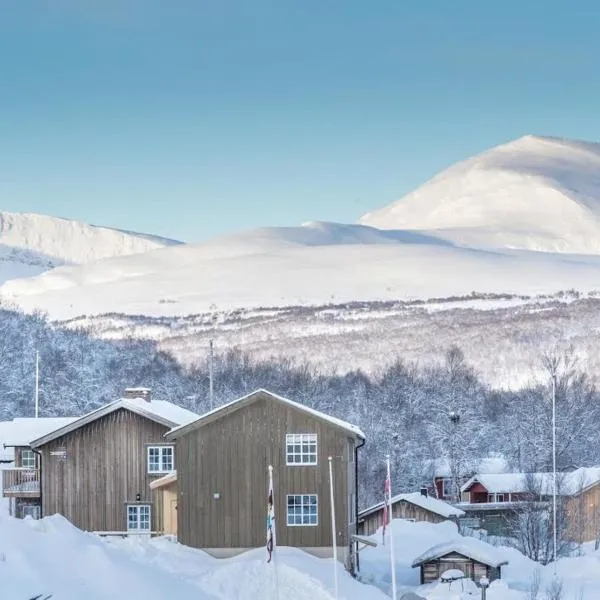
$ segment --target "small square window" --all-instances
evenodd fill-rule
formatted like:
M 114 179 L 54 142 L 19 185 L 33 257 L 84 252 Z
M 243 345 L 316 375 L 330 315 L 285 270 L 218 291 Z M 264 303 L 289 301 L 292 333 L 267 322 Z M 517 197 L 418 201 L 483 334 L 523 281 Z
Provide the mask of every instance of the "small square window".
M 35 469 L 37 463 L 35 453 L 31 450 L 21 450 L 21 468 Z
M 287 526 L 314 526 L 318 525 L 318 499 L 317 495 L 312 494 L 310 495 L 287 495 Z
M 317 434 L 286 434 L 286 465 L 317 465 Z
M 150 532 L 151 526 L 151 520 L 150 516 L 151 514 L 150 505 L 127 505 L 127 532 Z

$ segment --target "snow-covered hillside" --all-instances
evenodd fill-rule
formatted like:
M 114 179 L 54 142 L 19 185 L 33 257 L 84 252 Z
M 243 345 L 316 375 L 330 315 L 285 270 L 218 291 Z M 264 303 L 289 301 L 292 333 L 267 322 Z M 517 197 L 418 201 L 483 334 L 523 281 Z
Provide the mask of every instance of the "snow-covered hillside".
M 43 215 L 23 213 L 0 212 L 0 283 L 13 279 L 38 275 L 55 267 L 67 264 L 83 264 L 109 257 L 130 255 L 140 253 L 178 243 L 174 241 L 145 234 L 140 234 L 89 225 L 80 222 Z
M 600 254 L 600 144 L 595 144 L 548 137 L 526 136 L 454 165 L 393 204 L 364 215 L 360 223 L 385 229 L 407 229 L 428 232 L 458 244 L 477 247 L 516 248 L 552 252 Z
M 456 296 L 479 292 L 510 293 L 533 295 L 568 289 L 600 289 L 600 256 L 577 256 L 519 251 L 490 251 L 458 247 L 420 232 L 385 231 L 353 225 L 311 223 L 295 228 L 268 228 L 216 239 L 197 245 L 182 245 L 133 256 L 112 258 L 86 265 L 61 267 L 35 278 L 8 282 L 0 290 L 1 297 L 28 310 L 41 309 L 58 319 L 112 312 L 151 315 L 185 315 L 209 310 L 299 305 L 315 305 L 363 300 L 389 300 Z

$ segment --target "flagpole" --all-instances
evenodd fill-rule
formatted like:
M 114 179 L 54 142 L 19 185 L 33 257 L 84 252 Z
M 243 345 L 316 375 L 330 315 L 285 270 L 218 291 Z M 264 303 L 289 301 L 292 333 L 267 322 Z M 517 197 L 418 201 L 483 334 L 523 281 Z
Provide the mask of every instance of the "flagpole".
M 335 599 L 337 600 L 338 596 L 338 585 L 337 562 L 337 549 L 335 517 L 334 494 L 333 480 L 332 457 L 328 457 L 329 463 L 329 472 L 330 492 L 331 514 L 332 535 L 333 551 L 334 586 L 335 592 Z
M 275 581 L 275 595 L 278 600 L 279 598 L 278 571 L 276 557 L 276 535 L 275 514 L 274 503 L 273 480 L 273 469 L 272 465 L 268 465 L 268 471 L 269 475 L 268 490 L 267 526 L 266 536 L 267 540 L 266 544 L 268 556 L 267 562 L 273 562 Z
M 393 509 L 390 505 L 390 520 L 389 535 L 390 557 L 392 588 L 392 599 L 396 600 L 397 596 L 396 591 L 396 577 L 394 553 L 393 532 Z M 390 456 L 386 455 L 387 473 L 387 493 L 391 498 L 391 479 Z

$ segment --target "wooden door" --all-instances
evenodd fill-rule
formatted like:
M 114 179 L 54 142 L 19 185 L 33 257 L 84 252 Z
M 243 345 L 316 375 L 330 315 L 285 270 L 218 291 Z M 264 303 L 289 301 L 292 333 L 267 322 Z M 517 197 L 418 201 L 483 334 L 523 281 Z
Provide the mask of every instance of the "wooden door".
M 168 497 L 165 508 L 165 534 L 177 535 L 177 499 L 172 497 Z

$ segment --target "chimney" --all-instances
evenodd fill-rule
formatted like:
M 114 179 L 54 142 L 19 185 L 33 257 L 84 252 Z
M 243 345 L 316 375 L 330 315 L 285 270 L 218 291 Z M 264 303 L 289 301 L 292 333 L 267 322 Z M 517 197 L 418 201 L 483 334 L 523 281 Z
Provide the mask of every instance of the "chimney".
M 428 495 L 428 491 L 427 487 L 421 487 L 420 490 L 421 495 L 425 497 L 429 496 Z
M 139 399 L 137 398 L 143 399 L 149 402 L 151 401 L 150 388 L 138 387 L 131 387 L 125 389 L 124 394 L 124 398 L 129 399 Z

